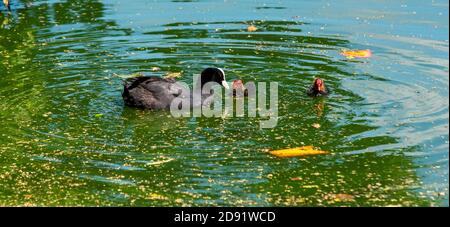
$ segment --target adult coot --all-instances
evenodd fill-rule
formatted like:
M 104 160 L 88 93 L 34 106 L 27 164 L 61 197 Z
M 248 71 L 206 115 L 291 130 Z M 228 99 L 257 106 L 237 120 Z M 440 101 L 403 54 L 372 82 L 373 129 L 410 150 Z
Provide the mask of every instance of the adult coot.
M 175 79 L 169 78 L 139 76 L 134 78 L 127 79 L 124 83 L 124 90 L 122 95 L 125 105 L 145 109 L 156 110 L 169 109 L 173 99 L 180 97 L 186 88 L 177 83 Z M 197 87 L 202 88 L 209 82 L 215 82 L 221 85 L 227 89 L 229 88 L 225 78 L 225 74 L 223 70 L 219 68 L 208 68 L 203 70 L 197 83 Z M 201 95 L 201 100 L 196 102 L 193 99 L 192 91 L 187 97 L 181 97 L 183 98 L 190 99 L 191 106 L 201 106 L 204 102 L 207 96 Z

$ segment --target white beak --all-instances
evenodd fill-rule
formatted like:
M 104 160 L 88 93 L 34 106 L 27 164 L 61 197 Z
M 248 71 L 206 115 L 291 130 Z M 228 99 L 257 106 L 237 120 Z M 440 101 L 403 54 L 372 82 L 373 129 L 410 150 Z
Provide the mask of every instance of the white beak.
M 226 90 L 230 89 L 228 84 L 225 80 L 223 81 L 222 82 L 222 86 L 226 89 L 228 89 Z

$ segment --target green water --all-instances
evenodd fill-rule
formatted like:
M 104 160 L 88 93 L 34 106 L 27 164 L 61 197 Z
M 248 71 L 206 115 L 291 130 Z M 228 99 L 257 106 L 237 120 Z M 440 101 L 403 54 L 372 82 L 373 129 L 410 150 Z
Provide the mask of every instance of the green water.
M 7 13 L 1 5 L 0 13 L 0 206 L 448 206 L 449 102 L 449 1 L 366 1 L 348 0 L 338 1 L 207 1 L 123 1 L 70 0 L 62 1 L 12 1 L 12 13 Z M 223 67 L 227 73 L 227 80 L 241 78 L 246 81 L 279 82 L 279 120 L 276 128 L 259 130 L 259 118 L 172 118 L 168 112 L 150 112 L 124 107 L 121 96 L 123 75 L 137 73 L 162 76 L 170 72 L 183 72 L 182 81 L 192 84 L 192 75 L 209 66 Z M 282 159 L 269 155 L 268 150 L 305 146 L 313 145 L 323 150 L 330 151 L 329 155 Z M 323 77 L 334 93 L 326 99 L 311 99 L 303 94 L 315 76 Z M 371 49 L 374 57 L 368 59 L 346 59 L 338 53 L 343 49 Z M 249 34 L 247 26 L 254 24 L 259 30 Z M 322 125 L 317 129 L 311 126 L 315 123 Z

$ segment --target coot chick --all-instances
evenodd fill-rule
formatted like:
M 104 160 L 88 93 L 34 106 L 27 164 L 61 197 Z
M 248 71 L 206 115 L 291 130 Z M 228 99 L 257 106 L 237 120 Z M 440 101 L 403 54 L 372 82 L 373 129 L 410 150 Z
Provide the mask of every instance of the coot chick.
M 124 90 L 122 95 L 125 105 L 138 108 L 154 110 L 170 109 L 171 104 L 174 99 L 180 96 L 185 88 L 178 84 L 176 80 L 171 78 L 150 77 L 141 76 L 128 79 L 124 82 Z M 220 84 L 228 90 L 228 85 L 225 80 L 225 74 L 223 70 L 219 68 L 208 68 L 202 71 L 199 81 L 200 85 L 199 87 L 197 83 L 197 87 L 203 88 L 203 86 L 209 82 L 215 82 Z M 196 106 L 201 106 L 206 98 L 204 98 L 202 93 L 202 100 L 198 103 L 193 103 L 193 97 L 191 92 L 189 97 L 182 97 L 190 100 L 191 105 Z
M 316 78 L 314 81 L 314 82 L 307 92 L 308 95 L 314 97 L 322 96 L 326 96 L 330 93 L 329 92 L 325 85 L 323 80 L 320 78 Z

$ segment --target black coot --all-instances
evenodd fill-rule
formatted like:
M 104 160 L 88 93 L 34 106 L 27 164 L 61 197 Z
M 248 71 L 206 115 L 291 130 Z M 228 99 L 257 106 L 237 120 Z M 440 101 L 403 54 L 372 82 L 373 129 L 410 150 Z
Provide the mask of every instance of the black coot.
M 141 76 L 138 77 L 127 79 L 124 84 L 124 90 L 122 95 L 125 105 L 145 109 L 156 110 L 169 109 L 173 99 L 180 96 L 185 88 L 178 84 L 175 79 L 162 78 L 158 77 L 149 77 Z M 198 84 L 200 82 L 200 89 L 209 82 L 216 82 L 228 89 L 228 85 L 225 79 L 225 74 L 223 70 L 219 68 L 208 68 L 202 71 Z M 204 101 L 203 94 L 201 102 L 193 103 L 192 94 L 187 97 L 182 97 L 191 99 L 191 105 L 196 106 L 201 106 Z

